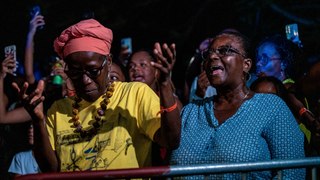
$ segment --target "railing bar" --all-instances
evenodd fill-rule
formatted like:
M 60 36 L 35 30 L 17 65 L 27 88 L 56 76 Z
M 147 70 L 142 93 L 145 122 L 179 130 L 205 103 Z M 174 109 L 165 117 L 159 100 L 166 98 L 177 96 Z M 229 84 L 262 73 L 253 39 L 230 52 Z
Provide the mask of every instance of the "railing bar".
M 200 165 L 180 166 L 169 166 L 151 167 L 145 168 L 123 169 L 112 170 L 91 172 L 84 172 L 86 171 L 76 173 L 76 177 L 74 173 L 63 172 L 59 173 L 59 178 L 56 173 L 41 173 L 37 175 L 29 175 L 19 176 L 16 180 L 33 179 L 30 177 L 34 177 L 40 179 L 44 177 L 48 179 L 64 179 L 68 178 L 72 179 L 76 179 L 80 177 L 83 179 L 88 178 L 92 178 L 96 177 L 112 179 L 119 178 L 125 179 L 127 178 L 164 177 L 186 176 L 193 175 L 203 175 L 203 177 L 211 177 L 207 175 L 214 174 L 237 173 L 242 173 L 271 170 L 275 170 L 277 171 L 285 169 L 306 168 L 310 168 L 312 171 L 312 178 L 316 180 L 317 172 L 316 168 L 320 166 L 320 157 L 311 157 L 313 158 L 308 158 L 288 160 L 278 160 L 255 162 L 237 163 L 227 164 L 229 163 L 217 164 L 204 164 Z
M 170 172 L 166 175 L 173 176 L 184 174 L 186 175 L 205 174 L 220 173 L 237 172 L 261 171 L 264 170 L 274 170 L 274 169 L 278 170 L 285 169 L 304 168 L 309 167 L 320 166 L 320 158 L 314 158 L 310 159 L 308 158 L 304 158 L 306 159 L 292 160 L 278 160 L 259 162 L 242 163 L 224 164 L 215 164 L 193 165 L 187 167 L 185 166 L 170 166 Z

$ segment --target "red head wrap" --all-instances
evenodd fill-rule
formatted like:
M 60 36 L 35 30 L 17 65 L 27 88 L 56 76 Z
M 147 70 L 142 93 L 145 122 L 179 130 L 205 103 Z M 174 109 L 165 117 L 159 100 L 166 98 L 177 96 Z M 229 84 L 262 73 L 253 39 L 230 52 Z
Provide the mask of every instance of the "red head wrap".
M 95 52 L 100 54 L 105 55 L 109 54 L 113 37 L 113 34 L 111 30 L 107 28 L 102 25 L 97 21 L 93 19 L 90 19 L 81 21 L 76 24 L 71 26 L 63 31 L 60 36 L 55 39 L 54 44 L 54 48 L 57 53 L 60 57 L 64 59 L 68 55 L 74 52 L 83 51 L 88 51 Z

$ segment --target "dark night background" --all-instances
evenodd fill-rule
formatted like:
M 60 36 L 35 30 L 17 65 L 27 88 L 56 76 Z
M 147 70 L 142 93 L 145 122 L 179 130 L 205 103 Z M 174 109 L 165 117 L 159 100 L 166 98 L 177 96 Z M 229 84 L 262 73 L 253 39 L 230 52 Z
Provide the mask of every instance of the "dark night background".
M 263 37 L 276 33 L 285 35 L 285 24 L 298 23 L 300 39 L 304 46 L 303 50 L 306 55 L 305 62 L 310 63 L 312 57 L 320 58 L 320 0 L 224 0 L 220 1 L 214 0 L 129 0 L 13 0 L 2 0 L 0 8 L 0 21 L 1 25 L 0 32 L 0 45 L 2 49 L 7 45 L 16 44 L 18 56 L 22 67 L 26 37 L 28 31 L 30 18 L 29 12 L 32 6 L 36 4 L 40 5 L 42 14 L 45 18 L 46 23 L 45 28 L 37 33 L 35 39 L 35 62 L 40 65 L 45 74 L 51 57 L 55 55 L 53 49 L 53 40 L 66 28 L 79 21 L 85 12 L 93 11 L 97 20 L 114 31 L 114 39 L 112 49 L 112 54 L 117 55 L 120 47 L 120 39 L 124 37 L 132 37 L 133 43 L 133 50 L 145 47 L 152 48 L 154 41 L 176 43 L 177 51 L 177 61 L 173 73 L 173 79 L 177 89 L 182 89 L 185 72 L 189 61 L 201 41 L 216 34 L 226 28 L 235 28 L 249 37 L 255 46 Z M 6 148 L 0 148 L 0 178 L 6 180 L 7 168 L 15 151 L 6 152 Z M 16 130 L 2 136 L 14 138 L 10 142 L 13 147 L 19 149 L 20 129 L 12 128 Z M 1 163 L 7 161 L 6 167 Z M 0 54 L 4 58 L 3 49 Z
M 293 0 L 289 1 L 285 0 L 274 1 L 270 0 L 240 0 L 236 1 L 226 0 L 222 1 L 210 0 L 193 0 L 185 1 L 163 0 L 137 0 L 133 1 L 127 0 L 71 0 L 67 1 L 57 0 L 20 1 L 16 0 L 12 0 L 6 2 L 2 1 L 1 10 L 1 47 L 11 44 L 17 44 L 18 58 L 22 61 L 23 57 L 24 46 L 30 18 L 29 12 L 33 4 L 37 4 L 41 6 L 43 15 L 45 16 L 46 24 L 45 28 L 36 34 L 35 43 L 36 44 L 35 61 L 43 67 L 47 65 L 50 60 L 50 56 L 55 55 L 53 51 L 52 44 L 55 37 L 64 29 L 79 20 L 84 12 L 93 11 L 97 20 L 106 26 L 112 29 L 114 33 L 114 39 L 112 48 L 113 54 L 117 54 L 119 50 L 121 37 L 131 36 L 133 40 L 133 49 L 137 49 L 141 47 L 151 47 L 155 41 L 172 43 L 173 42 L 177 44 L 177 62 L 173 73 L 173 77 L 177 87 L 181 87 L 181 79 L 184 78 L 184 72 L 189 60 L 202 40 L 213 35 L 226 28 L 233 28 L 237 29 L 252 39 L 254 45 L 265 36 L 275 33 L 285 34 L 284 26 L 287 24 L 298 23 L 300 38 L 304 45 L 304 51 L 309 57 L 319 53 L 320 45 L 320 0 Z

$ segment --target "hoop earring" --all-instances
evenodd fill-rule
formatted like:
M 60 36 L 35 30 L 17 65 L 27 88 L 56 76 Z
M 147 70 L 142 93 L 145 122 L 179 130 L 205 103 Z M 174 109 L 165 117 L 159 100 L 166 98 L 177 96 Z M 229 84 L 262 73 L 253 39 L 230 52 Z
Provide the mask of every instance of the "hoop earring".
M 251 80 L 251 74 L 248 72 L 244 71 L 244 75 L 245 79 L 246 82 L 250 80 Z

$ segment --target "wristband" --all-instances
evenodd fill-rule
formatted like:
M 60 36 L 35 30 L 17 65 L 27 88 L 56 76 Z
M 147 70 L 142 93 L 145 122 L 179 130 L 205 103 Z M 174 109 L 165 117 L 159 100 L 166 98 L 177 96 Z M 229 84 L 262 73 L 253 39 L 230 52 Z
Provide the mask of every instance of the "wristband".
M 160 111 L 156 114 L 161 114 L 165 112 L 171 112 L 177 108 L 177 102 L 175 102 L 171 107 L 165 108 L 161 106 Z
M 302 107 L 299 111 L 299 115 L 300 117 L 307 112 L 309 112 L 313 117 L 314 115 L 311 111 L 304 107 Z

